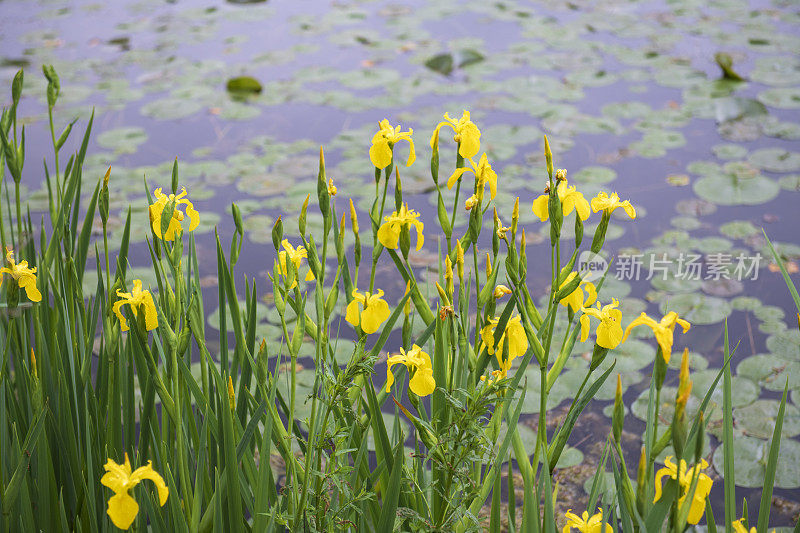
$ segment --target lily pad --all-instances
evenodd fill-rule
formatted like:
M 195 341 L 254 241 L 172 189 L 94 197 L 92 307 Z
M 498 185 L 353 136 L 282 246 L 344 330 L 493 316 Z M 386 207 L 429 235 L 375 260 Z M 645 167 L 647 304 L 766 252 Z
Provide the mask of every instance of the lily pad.
M 781 173 L 784 172 L 791 172 L 800 170 L 800 152 L 792 152 L 779 148 L 764 148 L 752 152 L 748 158 L 748 161 L 755 166 L 768 171 Z
M 180 98 L 168 97 L 162 99 L 154 100 L 142 106 L 141 113 L 147 116 L 160 120 L 171 120 L 188 117 L 196 113 L 202 109 L 202 104 L 198 101 Z
M 766 465 L 770 447 L 770 441 L 748 436 L 736 436 L 733 443 L 736 484 L 745 487 L 757 488 L 763 485 Z M 785 489 L 795 489 L 800 487 L 800 443 L 790 439 L 782 439 L 778 455 L 778 463 L 779 467 L 776 471 L 775 486 Z M 724 446 L 720 445 L 714 452 L 712 462 L 718 473 L 722 474 L 724 462 Z
M 720 226 L 719 231 L 724 235 L 731 238 L 742 239 L 760 232 L 760 230 L 753 224 L 749 221 L 732 221 Z
M 779 184 L 782 189 L 790 191 L 800 191 L 800 174 L 793 174 L 795 175 L 784 176 L 779 180 Z
M 744 146 L 737 144 L 723 143 L 712 146 L 712 152 L 720 159 L 740 159 L 746 157 L 748 150 Z
M 256 79 L 250 76 L 237 76 L 239 77 L 230 78 L 226 83 L 226 88 L 228 92 L 237 95 L 244 95 L 259 94 L 262 92 L 263 88 L 262 84 Z
M 700 178 L 694 183 L 693 188 L 696 194 L 707 201 L 722 205 L 755 205 L 765 203 L 777 197 L 780 191 L 779 185 L 774 181 L 760 174 L 753 177 L 742 178 L 730 173 L 719 173 Z
M 765 90 L 759 93 L 757 97 L 759 101 L 768 106 L 777 108 L 790 109 L 800 108 L 800 88 L 794 87 L 789 88 L 773 88 Z
M 118 153 L 124 153 L 131 154 L 136 152 L 139 146 L 147 140 L 147 133 L 143 128 L 137 127 L 122 127 L 103 132 L 98 136 L 97 141 L 99 145 L 105 148 L 113 149 Z
M 730 303 L 726 300 L 721 298 L 695 293 L 687 293 L 673 296 L 660 304 L 660 310 L 663 315 L 670 311 L 675 311 L 682 317 L 694 325 L 702 325 L 718 323 L 725 319 L 732 311 Z
M 800 360 L 800 332 L 796 328 L 778 333 L 774 334 L 767 338 L 766 343 L 767 349 L 771 352 L 783 358 L 790 360 Z
M 440 74 L 447 76 L 453 71 L 454 65 L 453 56 L 449 53 L 445 53 L 436 55 L 425 61 L 425 66 L 431 70 Z
M 747 98 L 737 97 L 727 97 L 714 100 L 715 108 L 715 118 L 718 124 L 730 121 L 767 114 L 768 112 L 765 106 L 759 101 Z
M 739 376 L 732 376 L 732 390 L 737 391 L 732 396 L 732 403 L 733 407 L 739 407 L 747 405 L 751 403 L 757 399 L 759 395 L 759 388 L 752 380 Z M 691 378 L 693 381 L 692 394 L 701 401 L 703 399 L 717 375 L 719 369 L 708 369 L 692 373 Z M 723 403 L 723 389 L 722 382 L 720 379 L 711 396 L 711 401 L 721 406 Z

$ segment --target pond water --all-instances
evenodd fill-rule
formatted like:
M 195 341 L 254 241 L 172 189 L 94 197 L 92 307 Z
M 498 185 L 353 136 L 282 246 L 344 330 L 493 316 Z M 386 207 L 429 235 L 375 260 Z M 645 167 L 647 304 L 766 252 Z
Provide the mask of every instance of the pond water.
M 549 280 L 546 234 L 528 207 L 545 183 L 541 134 L 548 134 L 557 161 L 588 198 L 603 188 L 630 199 L 640 215 L 635 222 L 615 217 L 606 243 L 618 266 L 640 258 L 642 275 L 608 280 L 601 296 L 623 298 L 626 324 L 644 310 L 653 316 L 674 309 L 694 324 L 686 335 L 676 335 L 676 353 L 687 345 L 693 352 L 695 392 L 701 397 L 722 362 L 722 321 L 727 318 L 736 355 L 733 360 L 737 441 L 737 482 L 755 489 L 747 497 L 757 506 L 760 458 L 786 378 L 792 390 L 784 428 L 776 494 L 786 506 L 771 514 L 776 525 L 788 525 L 800 506 L 800 338 L 792 300 L 772 262 L 760 229 L 767 231 L 798 282 L 800 209 L 800 10 L 794 1 L 572 1 L 568 2 L 454 1 L 385 3 L 369 1 L 225 3 L 208 0 L 104 2 L 0 1 L 0 103 L 8 103 L 11 78 L 21 65 L 26 69 L 22 114 L 27 125 L 27 161 L 23 181 L 32 212 L 43 211 L 47 198 L 40 161 L 51 156 L 42 64 L 53 64 L 62 79 L 56 130 L 77 116 L 80 132 L 94 108 L 95 131 L 84 172 L 88 190 L 111 164 L 112 226 L 119 231 L 127 204 L 134 205 L 133 276 L 149 280 L 144 175 L 151 187 L 169 187 L 172 159 L 179 157 L 181 178 L 202 217 L 196 233 L 200 258 L 214 258 L 213 227 L 227 240 L 233 229 L 229 205 L 234 200 L 242 210 L 248 237 L 237 270 L 255 277 L 263 294 L 274 257 L 269 230 L 280 214 L 290 236 L 303 198 L 316 190 L 317 149 L 324 145 L 329 175 L 339 188 L 340 212 L 351 196 L 364 217 L 372 199 L 372 170 L 366 153 L 377 122 L 386 117 L 416 131 L 419 163 L 402 171 L 404 194 L 429 227 L 436 227 L 435 200 L 429 193 L 427 137 L 446 110 L 457 117 L 466 108 L 483 131 L 482 143 L 500 177 L 497 209 L 507 221 L 515 196 L 521 196 L 521 221 L 531 236 L 529 282 L 535 294 L 544 296 Z M 630 428 L 636 430 L 655 344 L 641 327 L 619 351 Z M 594 442 L 605 437 L 614 383 L 607 384 L 591 409 L 601 431 L 577 431 L 570 463 L 577 469 Z M 552 394 L 551 409 L 570 400 L 570 384 L 585 373 L 586 361 L 577 356 Z M 227 79 L 244 75 L 255 77 L 264 88 L 258 96 L 235 100 L 226 90 Z M 280 338 L 276 312 L 265 301 L 258 334 L 269 340 Z M 714 55 L 727 52 L 744 82 L 722 80 Z M 676 269 L 696 256 L 703 280 L 675 280 Z M 413 258 L 420 271 L 435 264 L 436 240 Z M 379 283 L 390 299 L 401 296 L 405 285 L 385 274 Z M 204 289 L 210 327 L 215 325 L 216 286 Z M 740 281 L 734 279 L 739 256 L 747 268 L 759 254 L 756 268 Z M 649 268 L 664 254 L 670 259 L 671 278 Z M 443 142 L 442 168 L 456 156 Z M 93 292 L 97 279 L 86 273 L 87 292 Z M 321 227 L 321 218 L 309 214 L 309 228 Z M 678 372 L 671 372 L 666 385 L 676 385 Z M 353 345 L 342 341 L 343 358 Z

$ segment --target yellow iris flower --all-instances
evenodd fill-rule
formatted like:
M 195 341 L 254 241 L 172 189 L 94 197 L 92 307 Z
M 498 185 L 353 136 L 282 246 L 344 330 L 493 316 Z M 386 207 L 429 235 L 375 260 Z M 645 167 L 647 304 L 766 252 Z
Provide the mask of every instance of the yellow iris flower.
M 385 223 L 379 228 L 377 236 L 380 243 L 385 247 L 391 249 L 397 249 L 401 230 L 406 226 L 413 226 L 417 232 L 417 245 L 416 250 L 420 250 L 423 246 L 424 240 L 423 230 L 424 224 L 417 219 L 421 216 L 414 209 L 409 209 L 407 204 L 403 204 L 399 212 L 395 210 L 390 216 L 384 217 Z
M 471 121 L 469 112 L 464 110 L 461 118 L 457 120 L 450 117 L 448 113 L 443 114 L 445 121 L 439 123 L 434 131 L 430 141 L 430 147 L 433 148 L 437 144 L 440 130 L 444 126 L 452 128 L 454 132 L 454 141 L 459 143 L 459 155 L 466 159 L 474 157 L 480 151 L 480 139 L 481 133 L 477 126 Z
M 568 186 L 567 181 L 565 180 L 559 182 L 556 190 L 562 206 L 562 212 L 564 217 L 568 216 L 574 209 L 582 220 L 586 220 L 590 215 L 590 205 L 581 192 L 577 191 L 576 186 Z M 549 198 L 549 194 L 542 194 L 533 201 L 532 208 L 533 213 L 543 222 L 549 218 L 548 204 Z
M 418 346 L 414 344 L 409 352 L 405 352 L 401 347 L 401 353 L 388 358 L 387 363 L 387 372 L 386 393 L 390 391 L 391 386 L 394 382 L 394 377 L 392 371 L 392 366 L 396 364 L 404 364 L 408 369 L 410 374 L 413 374 L 409 382 L 409 388 L 418 396 L 426 396 L 432 393 L 435 389 L 436 385 L 433 375 L 433 370 L 430 356 Z
M 507 286 L 500 284 L 502 285 L 497 285 L 493 293 L 494 297 L 497 299 L 501 298 L 504 296 L 512 293 L 511 288 L 510 290 Z
M 372 145 L 369 151 L 370 160 L 375 167 L 382 169 L 386 167 L 391 163 L 393 158 L 392 151 L 393 146 L 399 141 L 404 140 L 409 141 L 410 151 L 406 166 L 411 166 L 415 160 L 415 152 L 414 143 L 412 139 L 413 129 L 409 128 L 408 132 L 402 132 L 400 124 L 393 128 L 386 118 L 379 123 L 379 131 L 372 137 Z
M 504 377 L 506 376 L 511 367 L 513 359 L 524 355 L 528 348 L 528 341 L 524 328 L 521 323 L 521 317 L 518 315 L 508 320 L 504 333 L 503 333 L 496 346 L 494 339 L 495 330 L 499 322 L 499 317 L 490 319 L 488 324 L 481 330 L 481 337 L 489 355 L 496 355 L 497 360 Z M 504 348 L 503 345 L 507 338 L 509 340 L 508 349 L 508 361 L 502 361 Z
M 36 268 L 30 268 L 26 260 L 20 261 L 18 265 L 14 260 L 14 253 L 11 249 L 7 249 L 6 254 L 6 259 L 11 267 L 6 267 L 0 268 L 0 285 L 2 285 L 2 274 L 7 273 L 15 280 L 20 288 L 24 288 L 27 296 L 29 300 L 37 302 L 41 301 L 42 296 L 36 285 Z
M 142 280 L 133 280 L 134 287 L 131 293 L 125 293 L 117 290 L 117 300 L 113 306 L 112 310 L 119 318 L 122 331 L 128 331 L 129 327 L 127 321 L 120 311 L 122 305 L 129 304 L 135 318 L 140 310 L 140 306 L 143 306 L 145 315 L 145 326 L 148 331 L 154 329 L 158 326 L 157 311 L 151 293 L 147 290 L 142 290 Z
M 600 320 L 596 330 L 596 343 L 603 348 L 612 349 L 616 348 L 623 340 L 623 330 L 621 326 L 622 312 L 617 308 L 619 304 L 618 300 L 612 298 L 612 303 L 601 307 L 601 303 L 597 302 L 597 308 L 587 307 L 581 307 L 583 313 L 580 318 L 581 328 L 581 342 L 584 342 L 588 337 L 590 329 L 590 315 Z
M 135 519 L 139 509 L 138 504 L 128 492 L 145 479 L 151 480 L 156 486 L 159 498 L 159 503 L 162 507 L 167 501 L 169 491 L 163 479 L 151 466 L 152 462 L 148 461 L 148 465 L 138 468 L 132 472 L 130 463 L 126 452 L 124 464 L 120 465 L 109 458 L 104 467 L 106 471 L 101 480 L 101 484 L 111 489 L 115 494 L 109 499 L 107 513 L 116 527 L 123 529 L 128 529 Z
M 609 196 L 604 192 L 601 191 L 591 202 L 591 206 L 594 212 L 604 211 L 610 214 L 618 207 L 622 207 L 631 219 L 636 219 L 636 214 L 635 209 L 628 200 L 620 201 L 618 194 L 615 192 Z
M 735 533 L 747 533 L 748 531 L 742 523 L 743 518 L 731 523 L 733 529 Z M 757 529 L 756 527 L 751 527 L 748 533 L 755 533 L 756 533 Z M 773 528 L 772 533 L 776 532 Z
M 581 307 L 587 307 L 593 305 L 597 298 L 597 294 L 596 289 L 593 283 L 588 281 L 582 281 L 578 287 L 570 294 L 560 300 L 560 304 L 571 308 L 573 312 L 578 312 Z M 571 272 L 560 286 L 560 289 L 568 285 L 577 276 L 577 272 Z M 584 300 L 584 288 L 586 291 L 586 297 Z
M 471 158 L 467 160 L 472 168 L 468 167 L 457 168 L 453 174 L 449 178 L 447 184 L 449 190 L 465 172 L 472 172 L 476 178 L 476 189 L 478 200 L 482 199 L 487 182 L 489 184 L 491 200 L 495 198 L 497 191 L 497 175 L 489 163 L 485 152 L 481 156 L 477 165 Z
M 623 342 L 626 340 L 631 330 L 638 325 L 645 325 L 651 328 L 661 349 L 662 355 L 666 363 L 669 363 L 672 350 L 674 331 L 676 324 L 680 325 L 685 333 L 690 329 L 691 325 L 688 321 L 680 318 L 676 312 L 671 311 L 658 322 L 642 312 L 639 317 L 632 321 L 627 327 L 623 338 Z
M 360 326 L 364 333 L 371 334 L 378 330 L 382 323 L 388 319 L 391 314 L 388 304 L 381 298 L 384 294 L 383 290 L 378 290 L 376 294 L 367 293 L 363 294 L 354 289 L 352 293 L 353 299 L 347 306 L 345 320 L 354 326 Z M 359 303 L 364 310 L 359 311 Z
M 586 511 L 583 512 L 581 517 L 571 512 L 571 509 L 565 513 L 565 518 L 567 519 L 567 523 L 562 530 L 562 533 L 569 533 L 574 528 L 583 533 L 602 533 L 602 510 L 590 517 Z M 605 528 L 606 533 L 613 533 L 614 529 L 610 524 L 606 523 Z
M 297 270 L 299 271 L 303 259 L 307 258 L 307 250 L 301 245 L 296 248 L 285 238 L 281 243 L 284 249 L 279 252 L 279 261 L 281 271 L 284 277 L 288 277 L 287 263 L 287 259 L 292 262 Z M 305 278 L 305 281 L 310 281 L 316 279 L 310 269 Z M 291 291 L 297 284 L 296 279 L 290 288 Z
M 665 467 L 657 471 L 655 481 L 655 494 L 654 503 L 659 500 L 662 494 L 662 480 L 666 475 L 677 480 L 680 485 L 682 494 L 678 502 L 680 507 L 688 495 L 694 477 L 697 470 L 705 470 L 709 464 L 702 458 L 700 464 L 687 470 L 686 460 L 680 460 L 680 469 L 672 461 L 669 455 L 665 460 Z M 709 476 L 701 472 L 697 476 L 697 484 L 687 519 L 689 524 L 697 524 L 704 514 L 706 498 L 710 492 L 713 482 Z
M 180 235 L 183 229 L 181 223 L 184 219 L 184 213 L 179 210 L 179 205 L 186 205 L 186 215 L 190 220 L 189 231 L 193 231 L 199 224 L 199 214 L 194 208 L 192 203 L 186 198 L 187 193 L 184 187 L 181 193 L 176 196 L 173 194 L 168 195 L 163 194 L 161 188 L 158 188 L 153 191 L 157 201 L 149 207 L 150 218 L 152 229 L 155 235 L 161 239 L 168 241 L 173 241 L 176 235 Z M 169 203 L 175 200 L 175 208 L 166 231 L 162 236 L 162 213 Z

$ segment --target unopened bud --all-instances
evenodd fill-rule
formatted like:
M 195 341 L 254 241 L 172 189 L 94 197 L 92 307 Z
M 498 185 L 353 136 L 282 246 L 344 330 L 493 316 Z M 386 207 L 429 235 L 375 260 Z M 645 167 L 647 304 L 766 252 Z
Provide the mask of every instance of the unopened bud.
M 359 230 L 358 221 L 357 217 L 357 213 L 354 207 L 352 197 L 349 201 L 350 205 L 350 214 L 352 229 L 354 234 L 358 236 Z
M 450 301 L 446 292 L 437 281 L 435 284 L 440 298 L 445 307 L 450 306 Z
M 301 208 L 301 211 L 299 219 L 298 227 L 301 235 L 305 235 L 306 224 L 308 204 L 309 204 L 310 195 L 307 195 Z
M 459 280 L 463 281 L 464 275 L 464 251 L 461 244 L 460 240 L 457 239 L 456 244 L 456 262 Z
M 232 411 L 235 409 L 235 393 L 231 375 L 229 375 L 227 389 L 229 406 Z
M 332 179 L 328 179 L 328 192 L 330 196 L 336 196 L 337 192 L 337 188 L 334 184 Z
M 35 354 L 33 348 L 31 348 L 31 368 L 34 378 L 38 379 L 37 363 Z
M 399 173 L 399 165 L 395 169 L 395 202 L 396 210 L 400 211 L 403 203 L 402 186 L 401 179 Z
M 486 262 L 485 269 L 486 277 L 488 278 L 492 275 L 492 271 L 491 256 L 490 255 L 487 251 L 486 256 Z
M 553 174 L 553 170 L 552 153 L 549 144 L 547 136 L 545 134 L 544 139 L 544 152 L 545 156 L 548 175 L 552 178 Z
M 453 273 L 452 262 L 448 254 L 445 258 L 445 279 L 448 295 L 452 295 L 454 292 L 454 286 Z
M 519 273 L 520 279 L 524 279 L 527 269 L 527 263 L 526 248 L 527 244 L 525 230 L 523 227 L 521 234 L 520 242 L 519 263 Z
M 511 226 L 512 236 L 516 235 L 519 219 L 519 197 L 516 197 L 515 204 L 513 209 L 512 214 Z
M 272 239 L 276 253 L 280 248 L 280 244 L 283 238 L 283 225 L 281 217 L 279 216 L 274 225 L 272 231 Z
M 624 417 L 624 406 L 622 398 L 622 386 L 620 373 L 617 377 L 617 382 L 612 419 L 612 430 L 615 441 L 619 444 L 621 441 L 621 432 L 623 427 Z
M 474 208 L 479 202 L 479 200 L 477 196 L 473 194 L 473 195 L 468 198 L 465 202 L 465 209 L 468 211 Z
M 564 181 L 568 180 L 567 179 L 567 170 L 565 169 L 557 169 L 555 174 L 555 178 L 557 182 Z

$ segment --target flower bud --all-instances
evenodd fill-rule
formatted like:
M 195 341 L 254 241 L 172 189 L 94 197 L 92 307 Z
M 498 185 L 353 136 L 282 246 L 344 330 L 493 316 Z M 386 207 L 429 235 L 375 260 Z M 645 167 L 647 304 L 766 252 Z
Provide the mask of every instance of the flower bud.
M 687 434 L 686 407 L 692 387 L 692 383 L 689 378 L 688 357 L 688 348 L 685 350 L 682 358 L 678 390 L 676 394 L 675 405 L 675 410 L 672 422 L 672 439 L 674 449 L 678 457 L 683 457 L 684 446 L 686 442 Z
M 30 360 L 31 367 L 31 371 L 35 379 L 38 379 L 37 362 L 35 354 L 33 348 L 31 348 L 31 362 Z
M 228 378 L 227 390 L 229 406 L 231 411 L 235 410 L 235 393 L 231 375 L 229 375 Z
M 336 195 L 338 191 L 337 187 L 335 186 L 332 179 L 328 179 L 328 192 L 331 197 L 336 196 Z
M 452 229 L 450 225 L 450 221 L 446 206 L 445 205 L 441 193 L 438 193 L 437 204 L 437 210 L 438 220 L 446 236 L 448 237 L 452 234 Z
M 272 231 L 272 239 L 274 247 L 277 252 L 280 248 L 280 244 L 283 238 L 283 225 L 280 215 L 274 225 Z
M 622 398 L 622 391 L 621 376 L 619 373 L 617 377 L 617 382 L 612 419 L 612 428 L 614 439 L 619 445 L 621 441 L 621 432 L 623 427 L 624 417 L 624 406 Z
M 326 178 L 323 147 L 320 147 L 319 158 L 319 167 L 317 189 L 318 198 L 320 211 L 325 219 L 327 219 L 330 211 L 330 195 L 328 191 L 328 186 Z M 305 233 L 301 229 L 301 233 Z
M 99 210 L 102 222 L 105 228 L 109 217 L 109 194 L 108 185 L 111 171 L 111 167 L 109 167 L 103 178 L 103 183 L 99 197 Z
M 444 306 L 450 306 L 450 301 L 446 292 L 441 286 L 438 282 L 435 283 L 440 299 L 441 299 Z
M 550 224 L 551 246 L 555 246 L 555 243 L 559 240 L 563 218 L 562 208 L 556 187 L 552 187 L 549 193 L 548 204 L 548 209 Z
M 395 202 L 396 210 L 400 212 L 403 202 L 402 187 L 401 180 L 399 174 L 399 167 L 395 167 L 395 179 L 396 177 L 395 186 Z
M 452 262 L 449 255 L 446 255 L 445 260 L 445 277 L 446 287 L 448 295 L 452 296 L 454 292 L 454 286 L 453 273 Z
M 308 194 L 302 206 L 298 224 L 298 227 L 301 235 L 305 236 L 306 222 L 307 216 L 307 212 L 310 196 Z
M 518 265 L 519 279 L 524 281 L 526 274 L 527 270 L 527 266 L 526 245 L 527 245 L 526 238 L 525 229 L 523 228 L 521 233 L 520 246 L 519 258 Z
M 555 178 L 557 182 L 564 181 L 566 181 L 567 177 L 567 170 L 565 169 L 557 169 L 556 171 Z
M 407 298 L 406 303 L 405 302 L 403 311 L 406 318 L 410 315 L 411 305 L 411 298 Z M 404 296 L 409 294 L 411 285 L 411 280 L 407 281 L 406 290 L 405 288 Z
M 519 220 L 519 197 L 517 197 L 513 208 L 512 215 L 511 225 L 512 239 L 515 239 Z
M 242 218 L 241 216 L 241 212 L 238 206 L 234 203 L 232 203 L 231 208 L 236 231 L 241 235 L 244 235 Z
M 266 342 L 262 338 L 256 358 L 257 364 L 257 378 L 259 383 L 266 383 L 268 379 L 268 355 Z
M 602 213 L 601 221 L 595 231 L 591 247 L 591 252 L 597 254 L 602 249 L 610 218 L 610 215 L 607 210 Z
M 479 202 L 479 200 L 477 196 L 473 194 L 473 195 L 466 199 L 465 204 L 465 210 L 469 211 L 470 210 L 474 208 Z
M 173 162 L 171 185 L 173 195 L 177 195 L 178 187 L 179 183 L 178 170 L 178 161 L 177 156 Z
M 552 155 L 547 136 L 545 134 L 544 139 L 544 151 L 546 162 L 547 169 L 549 177 L 552 179 L 553 175 L 553 168 Z
M 456 261 L 458 276 L 460 281 L 463 282 L 464 276 L 464 267 L 465 263 L 464 258 L 464 251 L 462 246 L 460 240 L 457 239 L 456 244 Z
M 491 256 L 490 255 L 487 251 L 486 256 L 486 262 L 485 269 L 486 277 L 488 278 L 492 275 L 492 271 Z
M 432 153 L 430 166 L 431 174 L 434 184 L 438 186 L 439 160 L 439 140 L 438 129 L 434 135 L 432 139 Z

